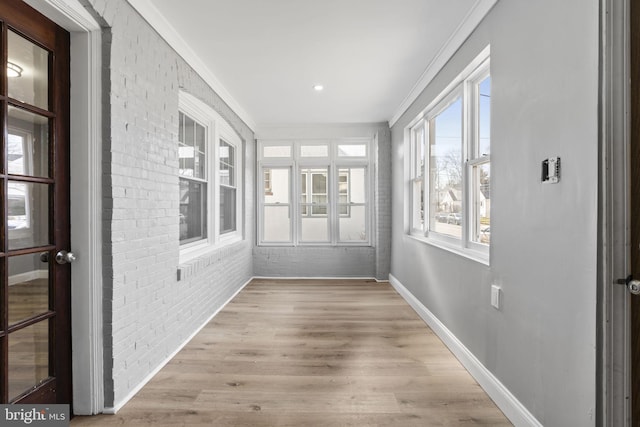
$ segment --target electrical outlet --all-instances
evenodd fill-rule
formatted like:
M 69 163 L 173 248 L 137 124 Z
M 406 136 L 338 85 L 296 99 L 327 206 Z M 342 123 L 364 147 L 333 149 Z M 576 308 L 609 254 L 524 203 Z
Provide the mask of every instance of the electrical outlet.
M 501 309 L 502 298 L 501 297 L 501 288 L 495 285 L 491 285 L 491 305 L 495 308 L 499 310 Z

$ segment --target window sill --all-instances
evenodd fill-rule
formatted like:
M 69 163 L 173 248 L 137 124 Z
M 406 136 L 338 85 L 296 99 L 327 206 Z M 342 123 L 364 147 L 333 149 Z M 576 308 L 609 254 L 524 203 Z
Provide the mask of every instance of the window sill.
M 218 250 L 226 247 L 243 240 L 241 235 L 230 235 L 220 239 L 220 241 L 214 245 L 206 242 L 185 248 L 180 250 L 179 261 L 179 265 L 183 265 L 191 262 L 197 259 L 205 257 Z
M 419 242 L 444 250 L 479 263 L 490 267 L 490 260 L 489 251 L 480 251 L 469 248 L 465 248 L 442 241 L 436 239 L 407 234 L 406 237 Z

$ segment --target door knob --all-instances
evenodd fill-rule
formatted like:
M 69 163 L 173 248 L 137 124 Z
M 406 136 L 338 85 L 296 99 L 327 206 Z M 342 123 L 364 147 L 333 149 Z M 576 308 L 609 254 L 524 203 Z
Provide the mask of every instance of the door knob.
M 76 256 L 71 252 L 66 251 L 62 250 L 63 251 L 60 251 L 56 254 L 55 259 L 57 263 L 62 265 L 63 264 L 71 263 L 76 260 Z
M 640 295 L 640 281 L 638 280 L 631 280 L 627 285 L 627 287 L 630 293 L 634 295 Z

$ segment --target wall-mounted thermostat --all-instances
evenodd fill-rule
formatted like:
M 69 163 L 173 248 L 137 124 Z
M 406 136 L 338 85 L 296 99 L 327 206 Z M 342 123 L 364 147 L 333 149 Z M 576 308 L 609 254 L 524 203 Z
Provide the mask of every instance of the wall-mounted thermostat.
M 552 158 L 545 159 L 542 163 L 542 182 L 551 184 L 558 183 L 560 179 L 560 173 L 561 161 L 560 157 L 550 157 Z

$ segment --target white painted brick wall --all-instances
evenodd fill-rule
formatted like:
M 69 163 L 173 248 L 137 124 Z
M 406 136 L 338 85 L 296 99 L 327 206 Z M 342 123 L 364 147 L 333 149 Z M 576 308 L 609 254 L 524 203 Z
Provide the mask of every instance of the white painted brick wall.
M 106 407 L 117 405 L 253 275 L 252 247 L 254 240 L 254 178 L 255 148 L 253 133 L 229 108 L 140 17 L 125 0 L 89 0 L 87 6 L 108 28 L 105 33 L 105 108 L 108 113 L 104 150 L 104 240 L 105 244 L 104 293 Z M 184 266 L 179 266 L 179 205 L 177 128 L 178 124 L 178 92 L 180 88 L 196 96 L 214 108 L 239 134 L 245 144 L 245 240 L 215 251 Z M 176 280 L 179 267 L 182 272 L 182 280 Z

